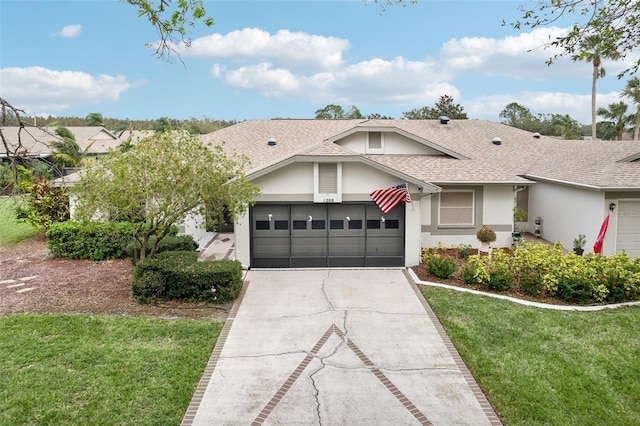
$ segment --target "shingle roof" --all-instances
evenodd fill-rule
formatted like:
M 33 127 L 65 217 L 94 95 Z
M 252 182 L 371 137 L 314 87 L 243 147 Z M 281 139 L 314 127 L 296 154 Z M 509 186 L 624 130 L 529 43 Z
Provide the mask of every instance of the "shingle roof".
M 101 154 L 105 153 L 110 149 L 115 149 L 123 142 L 103 127 L 95 126 L 89 126 L 85 127 L 79 126 L 77 127 L 67 127 L 73 134 L 81 150 L 85 151 L 89 154 Z M 21 139 L 22 145 L 26 148 L 28 156 L 48 156 L 53 152 L 49 146 L 51 142 L 62 140 L 55 132 L 55 128 L 49 127 L 40 128 L 38 127 L 25 127 L 21 133 Z M 17 145 L 19 127 L 15 126 L 2 127 L 2 131 L 5 136 L 13 145 Z M 3 151 L 0 155 L 4 155 Z
M 541 156 L 528 167 L 525 173 L 528 176 L 548 179 L 604 188 L 640 188 L 640 161 L 621 161 L 640 152 L 640 142 L 626 141 L 559 141 L 559 143 L 551 145 Z
M 472 183 L 528 183 L 528 179 L 543 178 L 604 188 L 617 188 L 640 187 L 640 162 L 618 162 L 640 152 L 640 142 L 568 141 L 542 136 L 534 137 L 533 133 L 498 123 L 481 120 L 451 120 L 445 125 L 436 120 L 286 120 L 275 119 L 246 121 L 201 137 L 204 142 L 214 144 L 224 143 L 227 151 L 244 154 L 250 159 L 249 175 L 295 156 L 360 156 L 423 181 L 439 184 Z M 338 145 L 340 135 L 349 133 L 354 129 L 396 129 L 404 134 L 414 135 L 416 140 L 449 154 L 440 156 L 418 155 L 362 155 Z M 267 144 L 270 139 L 275 141 L 275 146 Z M 499 145 L 492 143 L 497 137 L 500 141 Z

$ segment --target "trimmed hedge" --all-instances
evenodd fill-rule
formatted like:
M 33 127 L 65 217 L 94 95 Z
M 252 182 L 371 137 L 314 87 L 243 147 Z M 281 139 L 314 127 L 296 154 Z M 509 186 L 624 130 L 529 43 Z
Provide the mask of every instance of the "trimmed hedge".
M 171 251 L 188 251 L 195 252 L 198 248 L 198 244 L 191 235 L 179 235 L 169 234 L 162 239 L 159 243 L 155 254 Z M 128 245 L 126 249 L 128 255 L 133 262 L 134 259 L 134 248 L 140 249 L 140 244 L 133 239 Z M 152 246 L 155 241 L 156 236 L 151 236 L 149 242 L 149 246 Z M 146 256 L 150 255 L 150 247 L 147 247 Z
M 60 257 L 67 259 L 90 259 L 94 261 L 100 261 L 105 259 L 126 257 L 126 248 L 131 239 L 131 228 L 129 224 L 124 222 L 61 222 L 52 224 L 46 233 L 48 247 L 51 252 Z
M 154 300 L 186 300 L 223 303 L 235 299 L 239 294 L 242 287 L 242 271 L 240 262 L 226 259 L 215 261 L 197 261 L 198 256 L 197 252 L 177 251 L 168 251 L 143 260 L 136 265 L 134 269 L 131 290 L 134 299 L 140 303 L 149 303 Z

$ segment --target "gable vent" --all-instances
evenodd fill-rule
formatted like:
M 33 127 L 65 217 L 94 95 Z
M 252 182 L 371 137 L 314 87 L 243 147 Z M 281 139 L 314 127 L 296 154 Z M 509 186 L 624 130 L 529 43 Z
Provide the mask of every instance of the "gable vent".
M 318 169 L 319 189 L 319 193 L 332 194 L 337 193 L 337 163 L 320 163 Z
M 440 116 L 439 118 L 440 124 L 445 124 L 446 126 L 450 120 L 450 118 L 446 116 Z
M 493 138 L 492 142 L 494 145 L 498 145 L 498 146 L 502 144 L 502 142 L 501 138 L 497 137 Z

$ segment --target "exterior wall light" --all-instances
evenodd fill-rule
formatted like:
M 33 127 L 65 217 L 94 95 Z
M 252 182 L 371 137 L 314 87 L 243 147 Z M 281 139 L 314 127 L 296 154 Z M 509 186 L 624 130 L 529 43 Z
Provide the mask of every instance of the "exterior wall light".
M 609 204 L 609 209 L 612 213 L 616 207 L 616 204 L 612 202 L 612 203 Z

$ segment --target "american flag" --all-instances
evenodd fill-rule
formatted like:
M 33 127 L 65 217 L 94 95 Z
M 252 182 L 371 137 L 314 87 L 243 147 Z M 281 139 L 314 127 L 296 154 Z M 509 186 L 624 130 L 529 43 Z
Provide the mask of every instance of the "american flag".
M 387 213 L 390 211 L 403 201 L 410 203 L 411 199 L 408 189 L 408 184 L 403 183 L 384 189 L 376 190 L 370 193 L 370 196 L 383 212 Z

